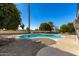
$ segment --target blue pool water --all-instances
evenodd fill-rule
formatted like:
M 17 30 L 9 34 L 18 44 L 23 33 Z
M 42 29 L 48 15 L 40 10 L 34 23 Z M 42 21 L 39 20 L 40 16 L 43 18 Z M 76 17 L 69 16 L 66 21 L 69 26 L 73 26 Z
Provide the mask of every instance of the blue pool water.
M 63 36 L 55 34 L 27 34 L 19 36 L 19 38 L 26 39 L 39 38 L 47 38 L 52 39 L 63 38 Z

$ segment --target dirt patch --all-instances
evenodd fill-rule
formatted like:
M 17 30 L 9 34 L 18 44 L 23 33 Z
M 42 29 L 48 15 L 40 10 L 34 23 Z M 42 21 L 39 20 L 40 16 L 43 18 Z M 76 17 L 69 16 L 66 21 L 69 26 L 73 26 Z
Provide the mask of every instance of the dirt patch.
M 56 41 L 46 38 L 34 38 L 36 39 L 31 39 L 35 41 L 40 41 L 42 43 L 46 45 L 51 45 L 56 43 Z

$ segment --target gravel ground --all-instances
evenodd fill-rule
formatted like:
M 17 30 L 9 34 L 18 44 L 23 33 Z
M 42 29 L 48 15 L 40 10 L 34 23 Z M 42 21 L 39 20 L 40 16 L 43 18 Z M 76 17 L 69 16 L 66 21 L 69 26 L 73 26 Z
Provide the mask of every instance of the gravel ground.
M 4 44 L 5 44 L 0 46 L 0 56 L 33 56 L 36 55 L 37 52 L 39 51 L 41 48 L 46 47 L 46 45 L 40 43 L 40 42 L 36 43 L 31 40 L 30 39 L 28 40 L 28 39 L 19 39 L 19 40 L 15 40 L 15 39 L 11 38 L 11 40 L 6 39 L 7 41 L 6 41 L 7 43 Z M 4 43 L 4 40 L 3 43 Z M 5 39 L 4 39 L 5 40 Z M 12 40 L 12 41 L 11 40 Z M 10 41 L 10 42 L 9 41 Z

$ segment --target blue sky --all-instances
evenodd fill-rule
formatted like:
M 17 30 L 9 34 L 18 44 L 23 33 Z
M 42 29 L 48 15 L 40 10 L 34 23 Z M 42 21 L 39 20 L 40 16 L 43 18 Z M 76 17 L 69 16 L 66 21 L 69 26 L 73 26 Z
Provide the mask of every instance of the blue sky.
M 47 3 L 33 3 L 31 4 L 30 5 L 30 10 L 31 24 L 31 29 L 39 28 L 40 23 L 44 22 L 48 22 L 51 21 L 55 24 L 54 25 L 58 27 L 62 25 L 63 24 L 65 24 L 69 22 L 73 22 L 75 20 L 77 11 L 77 4 L 75 3 L 70 4 L 72 3 L 49 3 L 51 4 Z M 17 7 L 20 12 L 20 13 L 22 19 L 23 24 L 24 22 L 25 28 L 28 26 L 28 4 L 26 3 L 20 3 L 15 5 L 17 6 Z

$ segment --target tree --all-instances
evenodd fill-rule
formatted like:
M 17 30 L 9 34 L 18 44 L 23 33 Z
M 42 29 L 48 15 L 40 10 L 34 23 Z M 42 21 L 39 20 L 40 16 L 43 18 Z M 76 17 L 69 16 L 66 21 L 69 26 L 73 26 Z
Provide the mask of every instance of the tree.
M 35 29 L 35 31 L 38 31 L 38 29 Z
M 67 24 L 68 30 L 68 32 L 71 33 L 75 32 L 75 27 L 74 29 L 73 23 L 69 23 Z
M 60 32 L 64 32 L 65 33 L 66 32 L 71 33 L 75 32 L 75 30 L 73 24 L 74 23 L 67 23 L 69 24 L 65 24 L 61 26 L 60 27 Z
M 39 29 L 39 30 L 44 31 L 51 31 L 52 30 L 51 27 L 48 23 L 41 23 Z
M 10 30 L 14 30 L 18 29 L 18 24 L 19 26 L 21 22 L 20 13 L 16 7 L 15 4 L 11 3 L 1 3 L 0 6 L 0 29 L 4 29 L 3 28 Z
M 26 25 L 22 24 L 21 25 L 20 27 L 24 30 L 24 26 Z
M 27 26 L 26 31 L 28 34 L 30 30 Z
M 68 29 L 66 24 L 65 24 L 61 26 L 60 27 L 60 32 L 67 32 Z
M 54 28 L 53 22 L 52 23 L 51 21 L 47 23 L 51 26 L 51 29 L 53 29 L 53 26 Z

